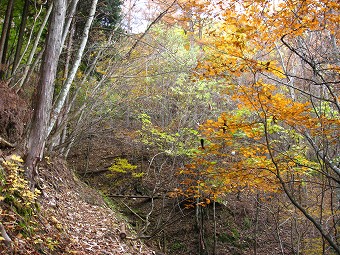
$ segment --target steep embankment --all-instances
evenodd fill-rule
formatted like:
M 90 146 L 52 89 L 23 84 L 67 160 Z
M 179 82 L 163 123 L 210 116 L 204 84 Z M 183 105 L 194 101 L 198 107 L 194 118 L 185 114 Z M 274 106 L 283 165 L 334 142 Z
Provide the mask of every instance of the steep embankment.
M 82 254 L 86 255 L 111 254 L 117 255 L 122 254 L 153 254 L 153 252 L 138 240 L 133 240 L 133 232 L 120 214 L 112 210 L 98 193 L 79 180 L 62 160 L 56 160 L 51 161 L 47 158 L 45 162 L 40 166 L 40 184 L 42 193 L 38 201 L 40 209 L 36 211 L 35 216 L 31 216 L 30 222 L 24 221 L 28 225 L 23 226 L 21 218 L 26 217 L 21 215 L 14 207 L 6 204 L 6 200 L 0 202 L 1 206 L 1 221 L 12 242 L 10 246 L 6 246 L 3 241 L 0 244 L 0 254 Z M 124 225 L 128 237 L 123 240 L 120 236 L 122 229 Z

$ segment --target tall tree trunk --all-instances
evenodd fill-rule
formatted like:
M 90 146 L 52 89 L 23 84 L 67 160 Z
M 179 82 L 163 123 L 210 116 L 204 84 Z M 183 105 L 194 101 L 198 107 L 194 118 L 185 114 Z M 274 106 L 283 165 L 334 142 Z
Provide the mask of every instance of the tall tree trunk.
M 28 141 L 28 150 L 25 165 L 26 175 L 30 183 L 31 190 L 35 187 L 35 178 L 37 174 L 37 164 L 42 158 L 46 140 L 48 127 L 50 120 L 50 116 L 52 105 L 52 101 L 54 90 L 54 83 L 60 54 L 61 40 L 66 11 L 66 0 L 54 0 L 52 14 L 49 24 L 48 30 L 48 34 L 46 39 L 45 50 L 40 70 L 40 76 L 37 90 L 38 92 L 30 133 Z
M 67 36 L 69 32 L 70 24 L 71 26 L 72 21 L 75 22 L 74 19 L 75 14 L 76 10 L 79 0 L 73 0 L 71 3 L 70 7 L 67 9 L 69 9 L 69 13 L 68 11 L 67 15 L 63 31 L 61 42 L 62 46 L 64 46 Z M 62 48 L 61 49 L 62 51 Z
M 16 91 L 18 92 L 28 79 L 30 70 L 32 70 L 32 66 L 31 65 L 33 61 L 35 53 L 37 48 L 43 31 L 47 23 L 53 7 L 53 3 L 52 2 L 47 11 L 44 19 L 36 36 L 36 38 L 33 46 L 27 61 L 25 69 L 19 84 L 18 83 Z
M 61 110 L 64 105 L 66 99 L 78 69 L 80 65 L 81 61 L 88 39 L 89 32 L 94 18 L 95 13 L 98 0 L 93 0 L 92 3 L 88 18 L 85 25 L 82 38 L 81 39 L 81 43 L 77 52 L 75 61 L 67 79 L 58 97 L 53 110 L 51 117 L 51 122 L 48 129 L 48 135 L 51 132 L 55 124 L 59 114 Z
M 5 18 L 3 24 L 1 36 L 0 41 L 0 59 L 2 59 L 3 55 L 4 53 L 5 55 L 4 48 L 4 47 L 7 35 L 7 31 L 10 27 L 10 18 L 13 8 L 13 4 L 14 0 L 9 0 L 6 11 Z
M 64 106 L 60 113 L 56 122 L 55 128 L 58 132 L 55 132 L 51 138 L 51 143 L 48 150 L 52 151 L 54 147 L 59 145 L 62 143 L 61 138 L 64 130 L 67 130 L 68 114 L 69 113 L 68 108 L 69 95 L 68 95 L 65 102 Z M 68 41 L 66 48 L 66 58 L 64 68 L 63 81 L 64 79 L 63 85 L 64 87 L 66 81 L 69 73 L 69 68 L 71 60 L 73 40 L 75 29 L 75 22 L 72 22 L 72 26 L 70 30 Z M 62 126 L 62 128 L 59 133 L 58 129 Z M 63 38 L 62 41 L 63 43 Z
M 20 64 L 19 61 L 21 53 L 22 46 L 23 44 L 24 34 L 27 22 L 28 11 L 29 5 L 29 0 L 25 0 L 25 1 L 21 18 L 22 18 L 20 26 L 18 38 L 14 60 L 12 70 L 12 75 L 15 70 L 16 70 L 18 65 Z
M 9 86 L 13 87 L 17 85 L 16 84 L 20 82 L 20 80 L 25 79 L 23 78 L 19 79 L 19 80 L 14 78 L 18 73 L 19 66 L 27 52 L 31 44 L 31 42 L 35 28 L 38 18 L 42 12 L 43 6 L 41 6 L 39 11 L 38 12 L 34 17 L 32 25 L 30 26 L 30 30 L 31 30 L 28 36 L 25 48 L 22 50 L 20 46 L 20 50 L 16 50 L 15 57 L 17 56 L 18 57 L 17 61 L 13 61 L 11 76 L 7 79 L 8 84 L 12 84 Z M 18 41 L 17 45 L 23 45 L 23 42 L 19 42 Z M 36 39 L 37 41 L 39 37 L 37 34 Z M 23 41 L 24 34 L 21 37 Z M 46 25 L 47 21 L 42 24 Z M 28 65 L 28 61 L 27 60 L 26 66 Z M 47 12 L 51 12 L 48 9 Z M 27 16 L 26 18 L 26 22 L 27 24 Z M 14 62 L 18 63 L 14 65 Z M 52 5 L 53 4 L 49 5 L 52 6 Z M 26 28 L 26 24 L 25 25 Z
M 0 79 L 3 79 L 4 74 L 6 69 L 5 65 L 6 61 L 6 54 L 9 37 L 10 28 L 11 20 L 13 16 L 12 14 L 13 12 L 13 6 L 14 0 L 9 0 L 6 11 L 5 18 L 3 25 L 2 30 L 0 41 L 0 58 L 1 62 L 0 69 Z

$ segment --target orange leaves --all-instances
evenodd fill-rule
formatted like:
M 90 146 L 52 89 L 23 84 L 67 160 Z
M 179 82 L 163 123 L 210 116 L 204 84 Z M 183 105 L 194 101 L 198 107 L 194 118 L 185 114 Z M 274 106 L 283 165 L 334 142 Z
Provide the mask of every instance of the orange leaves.
M 283 173 L 288 176 L 292 172 L 297 172 L 303 176 L 319 168 L 308 158 L 313 148 L 308 143 L 307 134 L 321 139 L 314 139 L 321 144 L 324 140 L 328 146 L 338 143 L 340 119 L 336 108 L 338 103 L 336 83 L 339 78 L 339 69 L 332 50 L 326 51 L 333 44 L 338 44 L 339 36 L 337 24 L 340 20 L 340 1 L 316 0 L 268 1 L 259 0 L 239 1 L 232 0 L 227 3 L 221 2 L 218 7 L 221 12 L 216 19 L 212 19 L 212 24 L 202 41 L 204 56 L 196 68 L 202 77 L 223 77 L 231 88 L 228 92 L 227 111 L 214 120 L 207 120 L 201 127 L 201 133 L 205 140 L 205 150 L 198 152 L 185 173 L 192 182 L 189 187 L 195 187 L 202 192 L 210 193 L 214 196 L 237 189 L 258 189 L 271 192 L 278 191 L 278 175 Z M 328 88 L 321 81 L 328 78 L 331 82 Z M 334 36 L 334 42 L 329 41 L 330 35 Z M 314 71 L 313 61 L 318 64 Z M 324 46 L 324 39 L 329 40 Z M 333 89 L 332 93 L 326 91 Z M 284 37 L 285 41 L 280 40 Z
M 316 121 L 313 117 L 309 104 L 297 102 L 286 96 L 274 85 L 265 83 L 261 80 L 253 84 L 240 86 L 232 98 L 240 104 L 238 109 L 222 114 L 215 120 L 207 120 L 201 127 L 202 133 L 207 141 L 204 151 L 197 154 L 190 165 L 182 173 L 189 178 L 181 184 L 189 186 L 187 193 L 193 192 L 193 187 L 202 194 L 210 195 L 216 197 L 226 192 L 242 189 L 255 190 L 260 190 L 268 192 L 279 192 L 279 184 L 276 176 L 278 172 L 282 173 L 297 169 L 303 174 L 309 170 L 309 162 L 303 155 L 304 151 L 299 146 L 300 136 L 289 130 L 305 130 L 311 128 L 311 123 Z M 287 139 L 292 144 L 297 143 L 291 149 L 282 147 Z M 306 164 L 306 167 L 297 167 L 302 164 Z
M 249 86 L 241 86 L 241 92 L 233 95 L 234 100 L 238 100 L 240 106 L 248 108 L 255 112 L 257 112 L 259 116 L 267 118 L 275 116 L 275 121 L 279 120 L 291 126 L 295 126 L 297 124 L 302 125 L 306 128 L 310 128 L 310 119 L 312 118 L 309 109 L 309 103 L 302 103 L 294 101 L 283 94 L 278 92 L 276 86 L 258 81 L 258 82 Z
M 254 72 L 265 72 L 270 73 L 279 78 L 284 78 L 284 73 L 275 62 L 271 55 L 271 51 L 275 50 L 276 44 L 283 36 L 289 36 L 293 38 L 300 36 L 304 36 L 306 32 L 326 30 L 335 35 L 339 35 L 337 25 L 340 21 L 340 2 L 335 0 L 331 1 L 321 0 L 315 1 L 309 0 L 301 0 L 285 1 L 278 3 L 275 1 L 245 1 L 241 2 L 233 0 L 221 5 L 218 16 L 221 20 L 215 21 L 205 34 L 205 45 L 209 47 L 210 56 L 206 59 L 209 64 L 205 64 L 207 72 L 201 71 L 208 76 L 216 74 L 229 73 L 236 76 L 241 76 L 244 71 L 250 69 Z M 259 52 L 265 56 L 265 59 L 259 58 Z

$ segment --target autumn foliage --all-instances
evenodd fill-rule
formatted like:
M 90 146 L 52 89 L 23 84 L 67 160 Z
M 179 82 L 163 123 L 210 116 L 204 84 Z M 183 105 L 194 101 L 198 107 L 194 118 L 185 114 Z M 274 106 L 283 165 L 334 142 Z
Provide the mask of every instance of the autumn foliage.
M 340 5 L 338 1 L 220 1 L 213 4 L 205 3 L 204 8 L 207 14 L 218 13 L 211 21 L 212 25 L 206 29 L 204 36 L 197 41 L 203 46 L 205 57 L 198 63 L 197 70 L 199 78 L 203 80 L 218 77 L 225 82 L 225 97 L 227 106 L 224 113 L 214 120 L 207 120 L 201 127 L 201 134 L 206 144 L 187 166 L 179 171 L 184 179 L 182 186 L 178 191 L 183 194 L 197 198 L 211 197 L 215 200 L 222 198 L 227 192 L 238 192 L 243 190 L 272 193 L 284 192 L 292 203 L 304 216 L 310 220 L 333 249 L 339 252 L 339 247 L 336 241 L 338 212 L 338 202 L 336 198 L 340 181 L 339 154 L 340 115 L 339 92 L 339 33 Z M 314 198 L 315 192 L 322 195 L 325 199 L 321 201 Z M 306 206 L 307 201 L 314 202 Z

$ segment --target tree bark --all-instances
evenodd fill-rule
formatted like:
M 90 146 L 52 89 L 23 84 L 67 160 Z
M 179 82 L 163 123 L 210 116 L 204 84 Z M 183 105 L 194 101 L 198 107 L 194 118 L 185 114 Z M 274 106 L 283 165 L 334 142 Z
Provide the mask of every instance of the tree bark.
M 19 66 L 26 54 L 26 53 L 30 46 L 34 31 L 34 28 L 40 15 L 42 11 L 43 7 L 41 6 L 40 10 L 38 12 L 35 16 L 33 22 L 33 23 L 30 28 L 31 28 L 31 30 L 27 39 L 26 45 L 24 50 L 22 51 L 21 46 L 20 46 L 20 50 L 17 49 L 15 55 L 17 54 L 18 59 L 14 61 L 14 62 L 18 64 L 15 64 L 13 62 L 11 76 L 7 80 L 8 83 L 6 84 L 13 84 L 9 86 L 12 87 L 14 87 L 22 79 L 20 79 L 15 83 L 14 81 L 17 79 L 14 79 L 14 75 L 15 77 L 18 73 Z M 21 45 L 19 44 L 23 45 L 23 42 L 18 42 L 17 45 Z M 47 21 L 44 23 L 44 27 L 46 25 Z M 18 36 L 21 37 L 23 41 L 23 34 L 22 36 Z M 28 14 L 29 13 L 25 14 L 28 15 Z M 23 32 L 25 30 L 24 28 Z M 37 38 L 39 37 L 37 36 L 36 36 Z M 26 19 L 27 21 L 27 16 Z M 26 28 L 26 23 L 25 26 Z
M 50 150 L 52 151 L 54 147 L 60 145 L 65 142 L 66 138 L 67 130 L 68 117 L 70 109 L 68 106 L 69 104 L 69 95 L 67 95 L 63 109 L 59 115 L 58 119 L 56 123 L 56 131 L 51 138 L 52 143 L 51 141 Z M 71 51 L 73 43 L 73 39 L 75 30 L 75 23 L 73 20 L 69 35 L 67 48 L 66 53 L 66 57 L 64 69 L 63 80 L 66 81 L 69 73 L 69 69 L 71 58 L 72 53 Z M 62 147 L 60 151 L 63 152 L 64 147 Z M 61 129 L 60 131 L 60 127 L 62 127 Z M 65 83 L 64 81 L 63 86 Z
M 32 124 L 28 141 L 28 149 L 25 166 L 26 175 L 30 183 L 30 187 L 32 190 L 35 186 L 35 179 L 37 175 L 37 164 L 42 158 L 46 140 L 48 127 L 50 120 L 50 116 L 52 105 L 52 101 L 54 90 L 54 83 L 60 54 L 61 40 L 66 11 L 66 0 L 54 0 L 52 14 L 49 24 L 48 30 L 48 34 L 46 39 L 45 50 L 40 70 L 40 76 L 37 91 L 38 89 L 37 99 L 34 110 Z
M 83 35 L 81 39 L 81 43 L 77 52 L 75 61 L 68 77 L 58 97 L 53 110 L 51 117 L 51 121 L 48 130 L 48 135 L 50 134 L 55 124 L 59 114 L 62 108 L 63 107 L 71 86 L 76 74 L 81 62 L 81 61 L 88 39 L 89 32 L 94 18 L 95 13 L 98 0 L 93 0 L 88 19 L 87 20 L 84 28 Z

